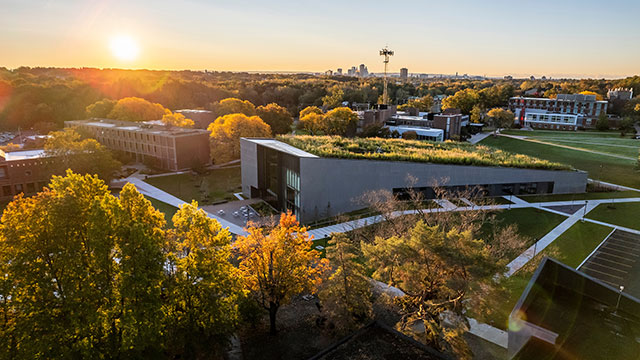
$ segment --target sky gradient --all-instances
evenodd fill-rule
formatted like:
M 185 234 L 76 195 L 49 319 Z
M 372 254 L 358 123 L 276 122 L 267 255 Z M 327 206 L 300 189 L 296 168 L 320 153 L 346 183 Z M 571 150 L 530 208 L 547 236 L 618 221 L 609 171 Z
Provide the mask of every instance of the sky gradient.
M 640 74 L 640 1 L 628 0 L 606 3 L 591 0 L 485 1 L 460 0 L 384 2 L 380 1 L 334 1 L 280 0 L 262 1 L 228 0 L 141 1 L 135 0 L 2 0 L 0 15 L 0 66 L 15 68 L 19 66 L 94 67 L 239 71 L 322 71 L 366 63 L 370 72 L 382 72 L 382 63 L 377 51 L 386 45 L 396 52 L 389 69 L 394 72 L 406 66 L 410 73 L 453 73 L 495 76 L 534 76 L 614 78 Z M 129 36 L 139 44 L 140 54 L 134 61 L 117 60 L 108 43 L 115 36 Z

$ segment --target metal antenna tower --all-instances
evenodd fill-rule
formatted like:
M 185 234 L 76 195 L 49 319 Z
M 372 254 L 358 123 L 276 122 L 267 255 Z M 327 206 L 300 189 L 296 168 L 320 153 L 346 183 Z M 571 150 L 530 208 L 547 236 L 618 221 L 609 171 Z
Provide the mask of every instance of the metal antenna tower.
M 389 57 L 394 55 L 394 51 L 391 50 L 390 51 L 386 45 L 385 48 L 379 51 L 380 56 L 384 56 L 384 82 L 383 99 L 383 103 L 384 105 L 388 105 L 388 92 L 387 88 L 388 82 L 387 73 L 387 69 L 389 61 Z

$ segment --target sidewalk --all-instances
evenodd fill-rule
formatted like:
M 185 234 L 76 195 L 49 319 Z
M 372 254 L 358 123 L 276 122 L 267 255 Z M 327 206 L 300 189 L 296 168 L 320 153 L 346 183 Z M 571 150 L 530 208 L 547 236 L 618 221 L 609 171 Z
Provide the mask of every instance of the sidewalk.
M 186 203 L 186 202 L 147 183 L 142 180 L 135 177 L 130 177 L 124 180 L 135 185 L 138 191 L 142 194 L 173 206 L 177 208 Z M 205 211 L 209 217 L 218 221 L 223 228 L 228 228 L 231 233 L 235 235 L 247 235 L 246 231 L 241 227 L 217 216 Z

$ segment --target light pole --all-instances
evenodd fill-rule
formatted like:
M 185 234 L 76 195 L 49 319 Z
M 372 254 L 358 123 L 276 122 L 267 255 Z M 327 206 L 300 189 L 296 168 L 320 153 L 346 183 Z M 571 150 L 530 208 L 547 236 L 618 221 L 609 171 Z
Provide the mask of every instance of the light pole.
M 583 216 L 581 220 L 583 223 L 585 220 L 588 204 L 588 200 L 585 200 L 585 204 L 583 214 Z
M 384 56 L 384 80 L 383 99 L 383 103 L 384 105 L 388 105 L 388 92 L 387 88 L 388 84 L 387 71 L 389 61 L 389 57 L 394 55 L 394 51 L 390 50 L 386 47 L 384 49 L 380 50 L 379 54 L 381 55 L 379 56 Z
M 619 290 L 619 295 L 617 301 L 616 308 L 616 312 L 618 309 L 621 298 L 621 295 L 624 289 L 624 286 L 622 285 L 620 285 Z

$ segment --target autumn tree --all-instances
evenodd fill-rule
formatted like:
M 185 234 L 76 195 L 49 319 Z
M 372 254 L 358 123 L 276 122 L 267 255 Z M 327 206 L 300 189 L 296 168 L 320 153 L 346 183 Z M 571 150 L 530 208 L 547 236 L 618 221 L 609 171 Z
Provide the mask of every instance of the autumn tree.
M 231 253 L 231 235 L 227 229 L 223 229 L 217 221 L 208 217 L 204 211 L 198 208 L 195 200 L 193 204 L 183 204 L 173 217 L 174 228 L 168 231 L 166 248 L 168 277 L 164 285 L 168 300 L 164 307 L 166 318 L 166 337 L 169 353 L 189 359 L 218 355 L 232 333 L 238 320 L 237 300 L 242 291 L 238 270 L 229 262 Z
M 323 112 L 319 107 L 315 106 L 308 106 L 299 112 L 299 118 L 301 119 L 307 115 L 310 114 L 323 114 Z
M 97 174 L 102 180 L 109 181 L 113 176 L 114 172 L 118 170 L 122 165 L 116 160 L 115 160 L 111 152 L 94 139 L 84 138 L 72 128 L 65 128 L 64 130 L 52 132 L 44 144 L 45 154 L 51 158 L 49 165 L 50 169 L 53 173 L 62 174 L 65 170 L 70 169 L 77 173 Z
M 119 100 L 114 106 L 110 113 L 106 117 L 113 119 L 127 121 L 140 121 L 159 120 L 166 114 L 171 112 L 165 108 L 160 104 L 150 102 L 142 98 L 134 97 L 128 97 Z
M 485 114 L 485 110 L 481 105 L 477 104 L 478 105 L 474 105 L 471 111 L 470 118 L 471 122 L 476 123 L 482 123 L 484 120 Z
M 165 125 L 170 126 L 183 127 L 190 128 L 194 126 L 194 121 L 185 117 L 182 113 L 167 113 L 162 116 L 162 121 Z
M 429 112 L 434 102 L 432 95 L 426 95 L 422 97 L 417 99 L 411 99 L 405 104 L 399 106 L 397 110 L 405 110 L 408 108 L 415 108 L 419 111 L 424 112 Z
M 271 130 L 268 124 L 264 123 L 258 116 L 253 116 L 249 117 L 243 114 L 236 113 L 219 117 L 214 122 L 209 125 L 208 129 L 211 133 L 211 143 L 212 157 L 215 163 L 223 163 L 240 158 L 240 137 L 271 137 Z
M 316 135 L 320 133 L 325 129 L 324 116 L 322 113 L 309 113 L 299 119 L 299 126 L 304 130 L 308 131 L 312 135 Z
M 264 228 L 250 226 L 247 230 L 250 234 L 238 238 L 234 245 L 240 262 L 239 267 L 247 289 L 252 293 L 257 302 L 269 312 L 270 324 L 270 334 L 277 333 L 276 322 L 277 311 L 280 307 L 290 302 L 293 296 L 306 292 L 314 292 L 320 284 L 327 265 L 327 259 L 320 259 L 320 254 L 312 248 L 312 240 L 305 228 L 300 226 L 294 215 L 290 213 L 281 215 L 279 223 L 267 235 Z
M 333 234 L 326 249 L 326 256 L 331 266 L 335 269 L 326 282 L 319 294 L 323 309 L 336 324 L 338 328 L 345 329 L 350 328 L 370 318 L 372 314 L 372 306 L 371 299 L 372 295 L 370 280 L 366 277 L 364 266 L 357 261 L 360 254 L 359 246 L 355 244 L 343 233 Z
M 463 114 L 469 114 L 474 106 L 480 101 L 480 97 L 479 93 L 475 90 L 467 88 L 463 90 L 457 91 L 454 95 L 446 97 L 442 102 L 442 109 L 446 109 L 453 108 L 459 109 Z
M 353 136 L 356 132 L 358 121 L 358 115 L 350 109 L 346 107 L 338 107 L 326 113 L 323 118 L 322 127 L 323 132 L 328 135 Z
M 87 117 L 92 118 L 107 118 L 113 109 L 117 102 L 117 101 L 111 99 L 105 98 L 90 105 L 86 107 L 86 113 Z
M 241 100 L 237 98 L 227 98 L 215 103 L 211 104 L 210 108 L 216 117 L 220 117 L 225 115 L 234 114 L 243 114 L 249 117 L 256 115 L 256 108 L 254 104 L 247 100 Z
M 322 98 L 323 106 L 330 109 L 337 108 L 341 106 L 344 98 L 344 91 L 340 88 L 336 86 L 331 88 L 330 93 Z
M 514 122 L 515 116 L 511 111 L 500 108 L 495 108 L 488 111 L 487 116 L 490 120 L 495 129 L 502 128 L 510 127 Z
M 412 130 L 408 131 L 407 131 L 401 134 L 402 138 L 402 139 L 409 140 L 416 140 L 417 138 L 417 132 Z
M 92 175 L 79 175 L 68 171 L 65 177 L 54 177 L 48 189 L 30 198 L 18 196 L 4 211 L 0 228 L 0 263 L 3 271 L 0 286 L 5 324 L 8 315 L 10 327 L 3 327 L 0 319 L 0 329 L 9 340 L 9 352 L 14 359 L 30 359 L 45 356 L 53 358 L 104 358 L 106 354 L 114 358 L 131 358 L 154 357 L 161 355 L 161 311 L 160 282 L 163 276 L 163 264 L 162 247 L 164 219 L 132 185 L 126 185 L 119 198 L 112 196 L 105 182 Z
M 259 106 L 256 110 L 257 114 L 264 122 L 270 126 L 272 131 L 273 135 L 282 134 L 291 132 L 291 126 L 293 122 L 293 118 L 292 117 L 287 110 L 287 109 L 275 103 L 271 103 L 265 106 Z

